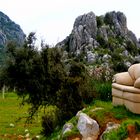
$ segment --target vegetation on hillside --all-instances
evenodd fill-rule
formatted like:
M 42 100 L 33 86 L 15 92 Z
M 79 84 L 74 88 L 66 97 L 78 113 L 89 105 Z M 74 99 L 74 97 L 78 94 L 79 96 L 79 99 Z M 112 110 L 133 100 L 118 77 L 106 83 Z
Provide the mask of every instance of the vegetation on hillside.
M 16 44 L 11 43 L 7 45 L 6 52 L 6 61 L 1 70 L 0 80 L 1 82 L 1 87 L 4 85 L 11 90 L 15 90 L 17 94 L 22 100 L 22 104 L 29 104 L 29 111 L 27 116 L 28 120 L 32 119 L 35 114 L 41 110 L 45 113 L 41 113 L 42 121 L 42 129 L 40 132 L 46 137 L 51 138 L 55 130 L 60 134 L 61 129 L 62 125 L 72 117 L 80 110 L 85 107 L 87 107 L 89 103 L 98 99 L 104 101 L 111 101 L 111 83 L 113 72 L 109 67 L 98 65 L 85 65 L 78 60 L 80 59 L 70 59 L 65 61 L 62 48 L 55 47 L 50 49 L 48 45 L 41 44 L 41 49 L 40 51 L 36 48 L 35 43 L 36 40 L 35 33 L 30 33 L 25 42 L 23 47 L 17 47 Z M 90 110 L 86 113 L 93 118 L 98 120 L 100 126 L 104 125 L 102 124 L 102 118 L 100 121 L 100 116 L 105 116 L 109 115 L 111 118 L 120 119 L 119 116 L 122 119 L 129 118 L 128 113 L 124 114 L 124 107 L 123 110 L 123 115 L 120 111 L 119 115 L 118 112 L 121 108 L 118 109 L 114 108 L 110 105 L 103 103 L 105 109 L 103 112 L 103 110 L 98 114 L 93 114 Z M 118 55 L 116 57 L 119 63 L 120 59 Z M 75 134 L 78 132 L 76 128 L 73 133 Z M 87 108 L 85 111 L 89 110 L 91 108 Z M 103 107 L 101 102 L 100 107 Z M 120 70 L 118 66 L 115 67 Z M 93 109 L 94 106 L 90 105 Z M 99 105 L 95 103 L 95 106 Z M 105 108 L 106 106 L 110 108 Z
M 100 92 L 92 85 L 93 78 L 90 76 L 86 67 L 81 63 L 75 61 L 71 61 L 66 65 L 62 59 L 62 52 L 61 48 L 51 48 L 47 45 L 42 45 L 42 50 L 39 52 L 35 46 L 35 42 L 36 38 L 34 33 L 30 33 L 22 48 L 17 47 L 13 44 L 9 44 L 7 47 L 7 59 L 5 64 L 1 73 L 1 84 L 5 85 L 11 89 L 15 89 L 18 96 L 22 98 L 22 103 L 28 103 L 31 107 L 29 113 L 31 118 L 37 111 L 43 108 L 45 113 L 42 119 L 43 119 L 42 124 L 43 128 L 42 132 L 44 135 L 48 135 L 59 125 L 61 125 L 67 120 L 77 113 L 77 111 L 83 108 L 85 103 L 88 103 L 92 101 L 93 97 L 100 97 L 95 94 Z M 52 109 L 48 110 L 53 114 L 49 116 L 49 112 L 45 110 L 51 105 Z M 53 119 L 51 118 L 54 113 L 55 118 Z M 111 94 L 110 92 L 106 94 Z M 104 88 L 104 86 L 101 87 Z

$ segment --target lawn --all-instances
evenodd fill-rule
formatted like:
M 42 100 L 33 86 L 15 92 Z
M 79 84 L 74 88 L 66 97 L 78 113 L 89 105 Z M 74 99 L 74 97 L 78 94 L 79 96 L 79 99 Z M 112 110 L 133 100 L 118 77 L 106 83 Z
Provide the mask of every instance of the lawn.
M 22 106 L 20 105 L 21 101 L 22 100 L 18 98 L 16 94 L 11 92 L 12 93 L 7 93 L 6 92 L 4 100 L 2 97 L 2 95 L 0 92 L 0 139 L 8 140 L 9 139 L 19 139 L 20 137 L 23 139 L 28 136 L 33 138 L 34 137 L 41 135 L 39 134 L 41 130 L 41 115 L 36 116 L 32 122 L 33 123 L 27 124 L 25 123 L 26 119 L 28 116 L 28 110 L 29 106 L 28 105 Z

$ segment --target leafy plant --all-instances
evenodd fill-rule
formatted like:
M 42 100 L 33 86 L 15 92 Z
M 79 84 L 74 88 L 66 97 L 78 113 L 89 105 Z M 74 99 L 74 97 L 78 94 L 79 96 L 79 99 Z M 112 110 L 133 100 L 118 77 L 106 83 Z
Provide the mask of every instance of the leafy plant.
M 98 28 L 102 26 L 104 23 L 103 18 L 100 16 L 96 16 L 97 26 Z
M 112 95 L 111 88 L 112 90 L 111 82 L 101 83 L 98 82 L 98 85 L 97 83 L 95 87 L 97 94 L 98 98 L 102 100 L 103 101 L 111 101 L 112 99 Z
M 59 126 L 61 121 L 60 120 L 60 116 L 59 109 L 55 106 L 51 106 L 47 107 L 45 111 L 45 115 L 42 116 L 42 126 L 43 128 L 41 133 L 45 136 L 47 136 L 51 134 L 57 126 Z

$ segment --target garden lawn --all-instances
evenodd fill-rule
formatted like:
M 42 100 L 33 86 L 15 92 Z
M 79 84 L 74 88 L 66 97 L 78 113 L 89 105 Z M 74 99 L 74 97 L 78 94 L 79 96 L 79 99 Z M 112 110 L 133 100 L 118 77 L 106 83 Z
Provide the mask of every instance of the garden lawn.
M 28 116 L 28 110 L 29 106 L 27 105 L 22 106 L 20 105 L 21 101 L 21 99 L 19 99 L 15 93 L 7 93 L 6 92 L 4 100 L 2 97 L 2 95 L 0 92 L 0 139 L 17 139 L 20 137 L 24 137 L 28 135 L 30 137 L 34 137 L 38 136 L 41 130 L 41 118 L 39 113 L 38 116 L 36 116 L 32 122 L 33 123 L 25 124 L 25 122 Z

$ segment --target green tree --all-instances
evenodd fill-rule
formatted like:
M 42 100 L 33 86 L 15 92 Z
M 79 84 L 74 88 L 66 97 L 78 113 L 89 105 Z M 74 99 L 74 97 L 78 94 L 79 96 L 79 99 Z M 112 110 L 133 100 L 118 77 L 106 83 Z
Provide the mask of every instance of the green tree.
M 7 55 L 8 57 L 7 62 L 3 70 L 3 75 L 4 83 L 12 88 L 16 89 L 18 95 L 23 98 L 23 103 L 26 102 L 31 105 L 30 112 L 31 117 L 40 107 L 46 107 L 50 105 L 55 105 L 60 111 L 62 122 L 62 120 L 66 120 L 73 116 L 79 110 L 83 107 L 83 101 L 86 94 L 86 98 L 89 89 L 86 85 L 88 80 L 86 69 L 84 65 L 76 62 L 69 64 L 69 68 L 66 70 L 65 66 L 62 60 L 62 49 L 55 47 L 50 49 L 48 45 L 42 45 L 42 50 L 38 51 L 35 46 L 35 42 L 36 38 L 34 33 L 31 33 L 27 38 L 23 47 L 18 48 L 14 46 L 10 45 L 7 49 Z M 50 125 L 55 123 L 51 122 Z M 47 125 L 42 125 L 45 126 Z

